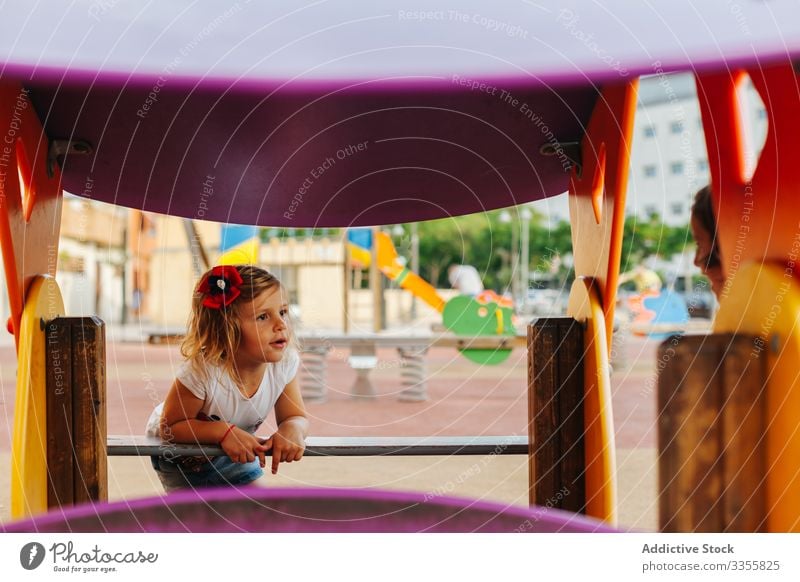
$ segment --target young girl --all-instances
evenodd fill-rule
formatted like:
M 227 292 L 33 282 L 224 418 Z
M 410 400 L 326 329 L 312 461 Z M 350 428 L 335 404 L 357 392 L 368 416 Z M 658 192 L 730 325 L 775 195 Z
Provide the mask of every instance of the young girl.
M 694 203 L 691 209 L 691 216 L 690 225 L 697 248 L 694 263 L 710 281 L 712 290 L 718 300 L 723 292 L 726 281 L 723 271 L 717 239 L 717 229 L 716 220 L 713 209 L 710 186 L 706 186 L 696 193 Z
M 253 266 L 217 266 L 202 277 L 195 291 L 187 334 L 180 351 L 186 359 L 181 366 L 165 401 L 155 409 L 148 423 L 148 434 L 160 436 L 166 442 L 220 444 L 226 455 L 211 458 L 170 456 L 167 443 L 164 455 L 151 458 L 165 490 L 229 484 L 242 486 L 262 476 L 266 453 L 271 451 L 273 475 L 277 472 L 279 463 L 297 461 L 303 457 L 308 424 L 297 378 L 299 357 L 288 322 L 288 307 L 279 281 L 267 271 Z M 256 438 L 255 433 L 274 406 L 278 430 L 266 440 Z

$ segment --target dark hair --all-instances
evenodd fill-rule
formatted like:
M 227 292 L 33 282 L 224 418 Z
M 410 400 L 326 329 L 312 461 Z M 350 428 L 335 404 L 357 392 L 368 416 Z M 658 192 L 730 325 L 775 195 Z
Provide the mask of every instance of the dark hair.
M 721 265 L 719 250 L 717 242 L 717 224 L 712 202 L 712 192 L 709 186 L 705 186 L 698 191 L 695 195 L 693 204 L 691 208 L 691 214 L 709 234 L 713 242 L 713 250 L 709 255 L 707 261 L 707 267 L 712 268 Z

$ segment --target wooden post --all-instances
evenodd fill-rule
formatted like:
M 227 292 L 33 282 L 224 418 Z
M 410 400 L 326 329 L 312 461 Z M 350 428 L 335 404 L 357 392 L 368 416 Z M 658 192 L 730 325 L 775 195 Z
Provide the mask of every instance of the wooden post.
M 761 339 L 729 334 L 715 334 L 706 336 L 673 336 L 660 345 L 658 357 L 659 514 L 661 530 L 667 532 L 766 532 L 765 474 L 764 449 L 766 432 L 765 413 L 766 357 Z
M 49 478 L 48 505 L 54 507 L 107 499 L 107 467 L 106 444 L 107 432 L 106 409 L 105 332 L 104 323 L 96 317 L 76 318 L 55 318 L 47 324 L 47 401 L 48 469 Z
M 583 329 L 580 323 L 569 317 L 536 319 L 528 328 L 529 404 L 529 498 L 531 505 L 554 507 L 578 513 L 585 512 L 586 495 L 585 490 L 584 412 Z
M 72 352 L 71 329 L 59 323 L 59 318 L 47 323 L 46 334 L 46 393 L 47 437 L 48 507 L 58 507 L 72 504 L 74 499 L 73 486 L 73 450 L 71 433 L 72 421 Z

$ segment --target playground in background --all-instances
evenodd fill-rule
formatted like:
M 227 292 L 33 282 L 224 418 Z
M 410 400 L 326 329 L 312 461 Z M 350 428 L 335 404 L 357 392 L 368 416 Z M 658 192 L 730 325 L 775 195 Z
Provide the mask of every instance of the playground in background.
M 516 336 L 516 331 L 512 301 L 497 295 L 494 291 L 484 291 L 475 296 L 459 295 L 446 302 L 432 285 L 407 267 L 405 260 L 401 260 L 388 233 L 366 229 L 351 229 L 348 233 L 348 248 L 351 260 L 360 268 L 367 268 L 371 265 L 373 253 L 372 244 L 377 241 L 375 252 L 380 272 L 399 286 L 420 299 L 441 313 L 444 327 L 459 336 L 471 337 L 482 336 Z M 467 348 L 458 350 L 474 363 L 491 365 L 501 363 L 509 357 L 512 349 L 484 349 Z

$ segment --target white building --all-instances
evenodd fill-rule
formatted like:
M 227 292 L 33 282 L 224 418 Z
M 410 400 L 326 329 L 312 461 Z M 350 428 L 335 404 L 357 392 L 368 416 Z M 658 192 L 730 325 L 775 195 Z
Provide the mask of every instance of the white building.
M 666 224 L 676 226 L 688 224 L 693 195 L 701 187 L 709 183 L 709 168 L 694 75 L 680 74 L 663 77 L 653 76 L 640 79 L 639 100 L 635 121 L 627 199 L 627 212 L 644 218 L 652 213 L 658 213 Z M 752 85 L 747 78 L 739 91 L 750 164 L 754 167 L 755 153 L 762 149 L 767 129 L 766 110 Z M 568 220 L 568 207 L 566 194 L 555 198 L 534 203 L 534 207 L 552 220 Z

